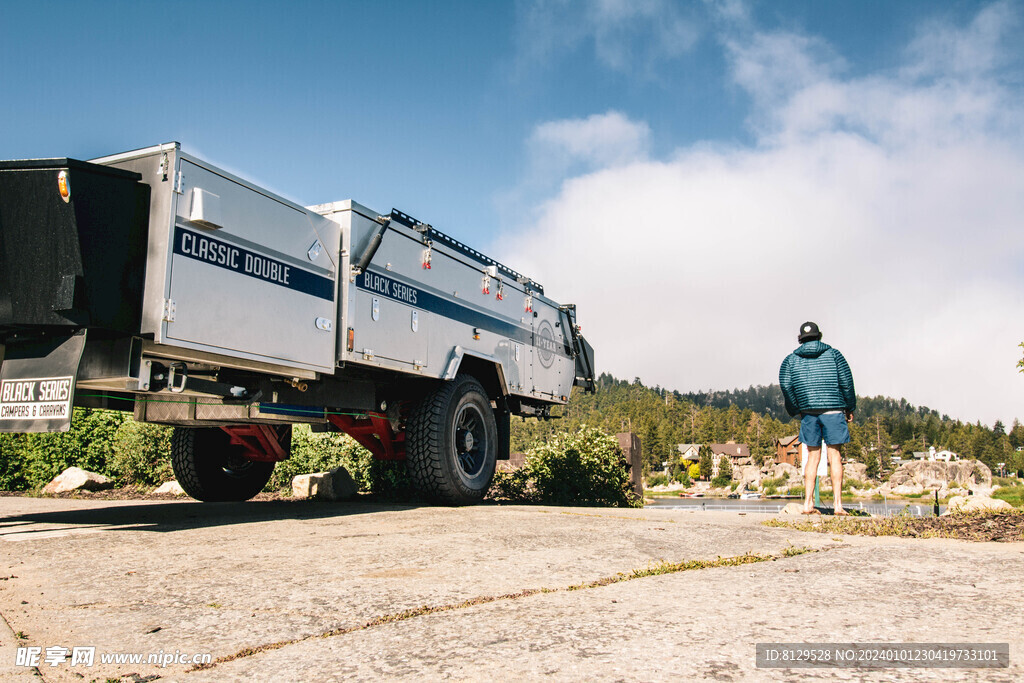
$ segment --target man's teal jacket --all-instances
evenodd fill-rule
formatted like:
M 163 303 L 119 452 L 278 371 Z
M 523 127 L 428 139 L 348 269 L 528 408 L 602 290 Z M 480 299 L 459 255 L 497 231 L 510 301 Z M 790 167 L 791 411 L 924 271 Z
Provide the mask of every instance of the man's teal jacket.
M 804 343 L 785 358 L 780 369 L 779 380 L 788 413 L 793 416 L 809 411 L 843 410 L 852 411 L 856 409 L 856 398 L 852 374 L 847 362 L 839 351 L 820 341 L 810 341 Z

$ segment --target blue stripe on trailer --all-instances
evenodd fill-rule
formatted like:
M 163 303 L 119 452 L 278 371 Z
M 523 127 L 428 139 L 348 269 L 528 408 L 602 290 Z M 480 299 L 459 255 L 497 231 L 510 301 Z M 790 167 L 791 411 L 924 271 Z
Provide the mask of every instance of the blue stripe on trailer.
M 178 255 L 222 268 L 260 280 L 330 301 L 334 301 L 335 284 L 332 279 L 318 275 L 272 257 L 252 251 L 216 238 L 177 226 L 175 231 L 173 252 Z
M 542 343 L 530 328 L 515 324 L 399 281 L 372 268 L 357 276 L 356 286 L 364 291 L 391 299 L 416 308 L 529 345 L 538 346 L 538 342 Z M 550 350 L 566 357 L 571 357 L 563 344 L 554 344 L 555 348 Z

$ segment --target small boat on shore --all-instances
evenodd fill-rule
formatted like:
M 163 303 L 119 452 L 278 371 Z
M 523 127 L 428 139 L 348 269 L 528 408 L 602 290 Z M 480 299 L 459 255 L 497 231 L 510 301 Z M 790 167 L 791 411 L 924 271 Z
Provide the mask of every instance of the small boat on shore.
M 705 495 L 703 493 L 697 492 L 692 493 L 690 492 L 685 492 L 678 494 L 684 498 L 701 498 Z
M 740 494 L 740 498 L 745 500 L 754 499 L 761 499 L 763 495 L 759 492 L 745 492 Z

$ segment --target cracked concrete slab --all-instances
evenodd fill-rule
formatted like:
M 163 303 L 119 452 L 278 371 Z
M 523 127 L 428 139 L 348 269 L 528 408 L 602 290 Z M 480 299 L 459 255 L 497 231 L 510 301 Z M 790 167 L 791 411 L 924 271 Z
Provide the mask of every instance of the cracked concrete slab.
M 503 506 L 432 508 L 296 501 L 205 504 L 190 502 L 74 500 L 0 497 L 0 611 L 25 646 L 95 646 L 98 653 L 209 653 L 214 659 L 272 646 L 191 674 L 188 665 L 112 664 L 40 666 L 44 680 L 103 679 L 131 673 L 174 680 L 484 679 L 493 677 L 616 680 L 710 677 L 725 680 L 800 680 L 838 672 L 755 670 L 754 643 L 820 641 L 1011 642 L 1011 671 L 915 670 L 896 673 L 928 680 L 1019 678 L 1024 612 L 1018 596 L 1024 594 L 1024 544 L 970 544 L 958 541 L 834 537 L 760 526 L 763 516 L 676 510 L 624 510 Z M 779 554 L 791 546 L 826 550 L 768 562 L 652 576 L 601 587 L 498 600 L 360 628 L 387 615 L 537 589 L 561 589 L 670 561 L 709 560 L 752 553 Z M 838 675 L 863 680 L 863 671 L 839 671 Z

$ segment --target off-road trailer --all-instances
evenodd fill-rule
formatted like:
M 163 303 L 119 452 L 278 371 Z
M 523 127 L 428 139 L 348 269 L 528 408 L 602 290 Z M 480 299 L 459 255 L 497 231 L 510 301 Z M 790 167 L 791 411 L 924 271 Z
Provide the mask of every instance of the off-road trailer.
M 575 306 L 552 302 L 538 283 L 397 210 L 383 216 L 350 200 L 305 208 L 182 151 L 177 142 L 91 160 L 51 159 L 0 162 L 0 431 L 40 432 L 68 430 L 74 406 L 132 410 L 136 420 L 173 425 L 172 461 L 178 481 L 191 496 L 205 501 L 249 499 L 265 486 L 276 462 L 289 457 L 292 423 L 348 433 L 380 459 L 406 460 L 414 483 L 438 501 L 463 505 L 483 498 L 498 459 L 509 457 L 509 415 L 547 417 L 552 406 L 566 403 L 573 385 L 594 390 L 593 351 L 578 331 Z

